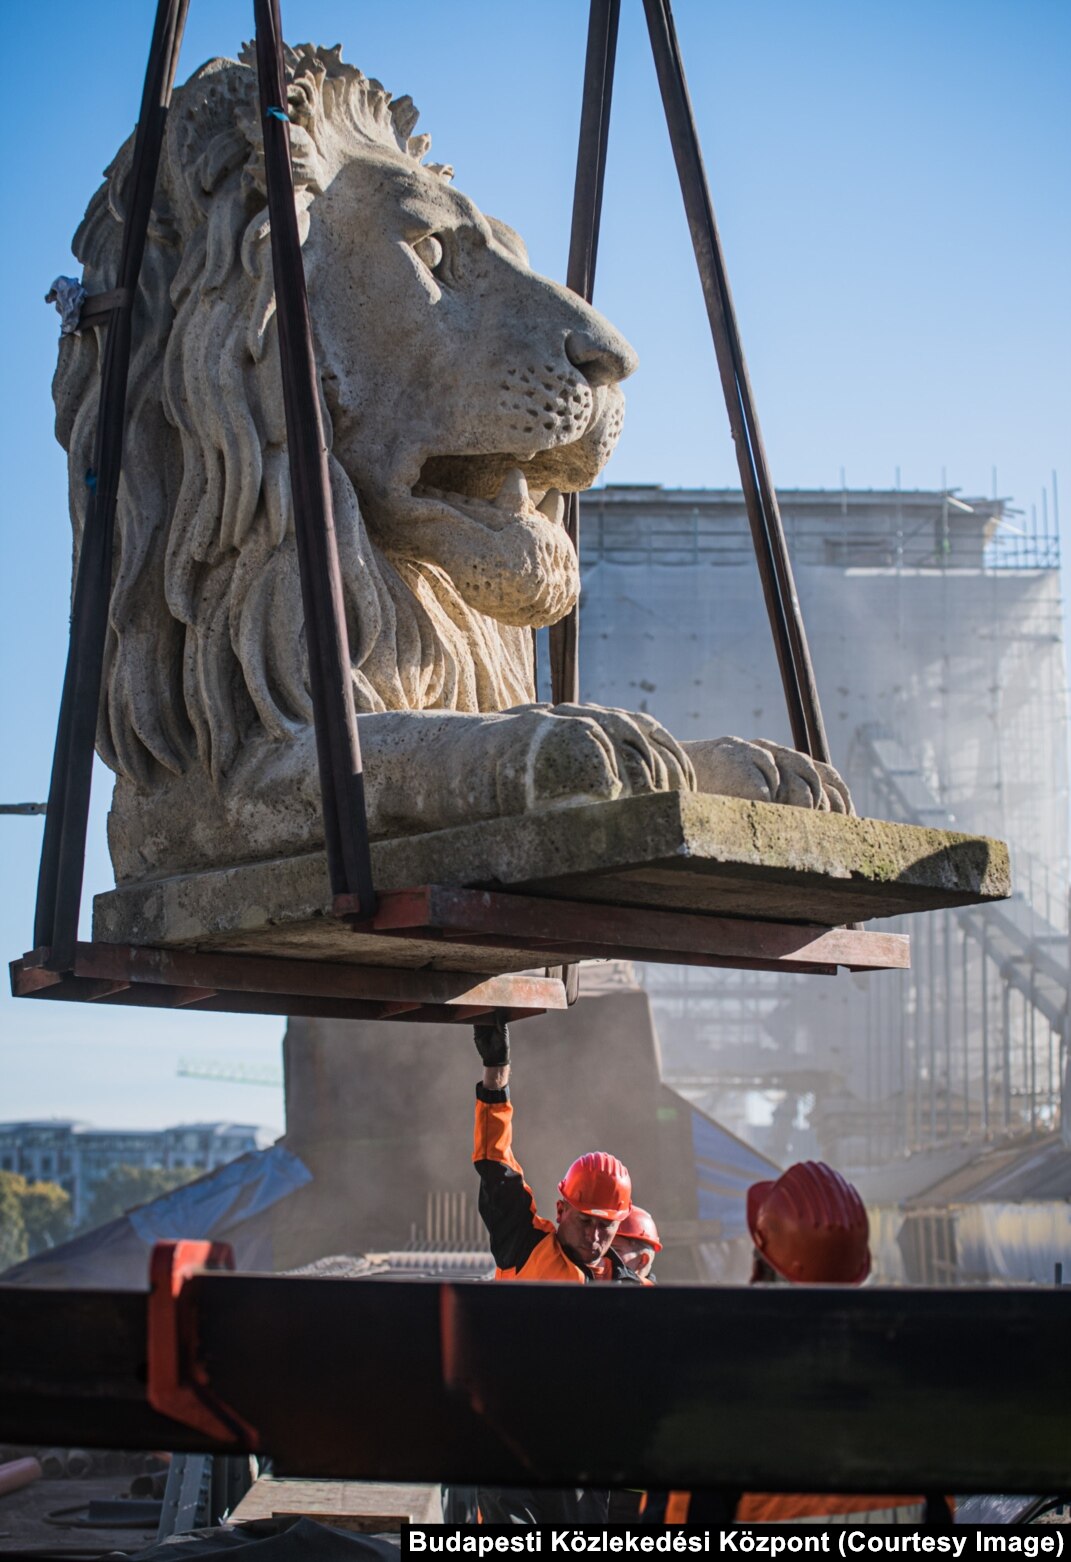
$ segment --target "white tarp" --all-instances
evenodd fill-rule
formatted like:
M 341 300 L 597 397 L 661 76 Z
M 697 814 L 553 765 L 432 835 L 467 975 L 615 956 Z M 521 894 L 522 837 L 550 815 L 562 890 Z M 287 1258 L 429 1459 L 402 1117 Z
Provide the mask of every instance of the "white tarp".
M 1034 1203 L 983 1203 L 961 1206 L 956 1212 L 957 1267 L 965 1278 L 984 1278 L 1011 1283 L 1054 1284 L 1055 1264 L 1062 1263 L 1064 1284 L 1071 1284 L 1071 1205 L 1065 1202 L 1047 1201 Z

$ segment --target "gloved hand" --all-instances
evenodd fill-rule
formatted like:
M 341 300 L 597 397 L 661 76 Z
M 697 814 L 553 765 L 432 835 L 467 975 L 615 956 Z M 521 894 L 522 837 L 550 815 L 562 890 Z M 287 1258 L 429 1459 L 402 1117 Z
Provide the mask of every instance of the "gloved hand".
M 507 1025 L 500 1011 L 496 1011 L 492 1021 L 474 1025 L 474 1042 L 485 1067 L 499 1067 L 508 1066 L 510 1061 L 509 1034 Z

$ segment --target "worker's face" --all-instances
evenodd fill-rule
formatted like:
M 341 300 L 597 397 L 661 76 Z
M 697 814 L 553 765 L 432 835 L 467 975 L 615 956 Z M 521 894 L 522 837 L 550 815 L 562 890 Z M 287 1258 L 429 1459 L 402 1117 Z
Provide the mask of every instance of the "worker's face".
M 569 1256 L 578 1262 L 589 1267 L 598 1263 L 608 1252 L 620 1223 L 581 1213 L 563 1200 L 559 1200 L 557 1205 L 558 1239 Z
M 772 1268 L 757 1249 L 753 1249 L 752 1265 L 749 1284 L 769 1284 L 784 1285 L 789 1283 Z
M 655 1258 L 655 1249 L 635 1237 L 617 1237 L 613 1243 L 614 1249 L 626 1267 L 639 1279 L 645 1279 L 650 1274 Z

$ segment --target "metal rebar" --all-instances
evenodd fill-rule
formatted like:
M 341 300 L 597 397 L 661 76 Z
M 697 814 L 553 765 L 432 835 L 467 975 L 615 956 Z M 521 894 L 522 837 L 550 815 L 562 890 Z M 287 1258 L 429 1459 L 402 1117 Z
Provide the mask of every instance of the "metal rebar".
M 910 976 L 913 988 L 914 1002 L 912 1033 L 912 1136 L 911 1148 L 920 1148 L 922 1143 L 921 1115 L 922 1095 L 921 1063 L 922 1053 L 922 960 L 921 956 L 922 944 L 918 944 L 918 958 L 913 961 Z
M 927 922 L 926 967 L 927 971 L 928 1037 L 929 1105 L 929 1124 L 930 1144 L 937 1145 L 937 1047 L 936 1033 L 937 1019 L 936 996 L 936 939 L 934 917 L 930 916 Z
M 945 1062 L 945 1138 L 950 1140 L 952 1132 L 952 985 L 951 963 L 952 949 L 951 913 L 946 909 L 942 915 L 942 940 Z
M 296 543 L 304 615 L 329 877 L 333 895 L 348 897 L 351 911 L 370 916 L 374 899 L 363 782 L 341 572 L 331 496 L 327 449 L 320 409 L 320 390 L 295 204 L 279 0 L 254 0 L 257 63 L 281 368 Z
M 126 192 L 127 206 L 116 287 L 125 291 L 125 303 L 111 313 L 105 333 L 93 466 L 86 476 L 88 493 L 72 603 L 70 638 L 57 729 L 38 882 L 34 930 L 34 947 L 50 947 L 50 967 L 68 970 L 73 962 L 79 920 L 92 775 L 112 577 L 114 526 L 125 429 L 125 412 L 132 338 L 132 320 L 165 129 L 189 0 L 158 0 Z
M 896 978 L 898 1002 L 897 1006 L 900 1095 L 903 1107 L 903 1146 L 905 1153 L 910 1147 L 910 1099 L 907 1072 L 907 1008 L 911 979 L 910 975 L 899 971 Z
M 964 1140 L 969 1140 L 971 1130 L 970 1109 L 970 1025 L 969 980 L 970 947 L 966 927 L 960 921 L 961 951 L 961 999 L 962 1023 Z
M 1037 1011 L 1036 1000 L 1036 967 L 1032 961 L 1030 969 L 1028 1012 L 1025 1018 L 1025 1025 L 1029 1049 L 1030 1130 L 1031 1136 L 1035 1135 L 1037 1123 L 1037 1049 L 1036 1026 Z
M 1009 1130 L 1011 1122 L 1011 1006 L 1010 1002 L 1011 990 L 1007 973 L 1002 969 L 1001 974 L 1002 983 L 1001 996 L 1002 1018 L 1002 1057 L 1003 1079 L 1002 1112 L 1002 1125 L 1005 1132 Z
M 984 1139 L 988 1140 L 990 1131 L 990 1066 L 989 1043 L 988 944 L 988 923 L 983 920 L 981 947 L 981 1020 L 982 1072 L 981 1126 Z
M 661 94 L 708 315 L 764 595 L 796 748 L 828 763 L 829 749 L 792 569 L 740 338 L 710 193 L 669 0 L 643 0 Z

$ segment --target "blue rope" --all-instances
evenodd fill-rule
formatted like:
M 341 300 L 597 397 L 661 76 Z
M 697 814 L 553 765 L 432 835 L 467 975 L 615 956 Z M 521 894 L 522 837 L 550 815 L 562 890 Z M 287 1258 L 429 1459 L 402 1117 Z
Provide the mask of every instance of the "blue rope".
M 279 107 L 270 106 L 265 110 L 266 115 L 285 122 L 289 122 L 289 115 Z

